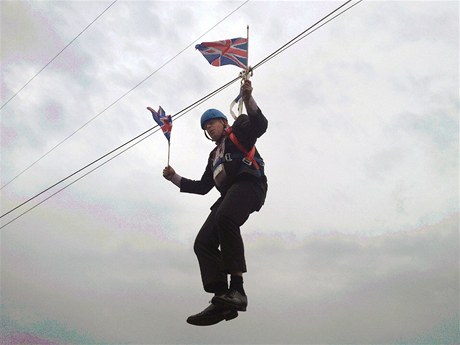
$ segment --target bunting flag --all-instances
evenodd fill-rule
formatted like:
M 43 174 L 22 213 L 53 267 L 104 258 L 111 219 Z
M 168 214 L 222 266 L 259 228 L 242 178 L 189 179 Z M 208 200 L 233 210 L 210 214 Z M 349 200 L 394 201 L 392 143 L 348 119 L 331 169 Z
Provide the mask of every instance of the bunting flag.
M 248 39 L 239 37 L 240 38 L 236 38 L 213 42 L 203 42 L 195 46 L 196 49 L 200 51 L 210 64 L 214 66 L 231 65 L 235 65 L 246 70 L 248 59 Z
M 155 121 L 161 128 L 164 134 L 168 141 L 170 141 L 170 137 L 172 129 L 172 119 L 171 115 L 166 115 L 165 111 L 163 110 L 161 106 L 160 105 L 158 112 L 157 112 L 150 107 L 146 107 L 152 114 L 153 118 Z

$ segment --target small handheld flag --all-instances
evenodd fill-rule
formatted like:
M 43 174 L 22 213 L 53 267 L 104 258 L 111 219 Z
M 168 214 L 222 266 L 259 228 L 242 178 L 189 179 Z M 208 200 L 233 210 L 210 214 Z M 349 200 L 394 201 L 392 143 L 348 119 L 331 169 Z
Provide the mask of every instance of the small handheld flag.
M 163 110 L 161 106 L 160 105 L 158 112 L 157 112 L 150 107 L 146 107 L 152 114 L 153 118 L 156 122 L 161 128 L 164 134 L 168 141 L 170 141 L 170 136 L 172 128 L 172 119 L 171 115 L 166 115 L 165 111 Z
M 233 65 L 246 69 L 248 61 L 248 39 L 239 37 L 240 38 L 236 38 L 213 42 L 203 42 L 195 46 L 196 49 L 200 51 L 210 64 L 214 66 Z
M 161 106 L 159 106 L 159 109 L 157 113 L 153 108 L 149 107 L 146 108 L 152 113 L 153 118 L 157 124 L 161 127 L 163 133 L 167 139 L 168 141 L 168 165 L 169 167 L 170 153 L 170 140 L 172 128 L 172 119 L 171 115 L 166 115 L 165 111 L 163 110 Z

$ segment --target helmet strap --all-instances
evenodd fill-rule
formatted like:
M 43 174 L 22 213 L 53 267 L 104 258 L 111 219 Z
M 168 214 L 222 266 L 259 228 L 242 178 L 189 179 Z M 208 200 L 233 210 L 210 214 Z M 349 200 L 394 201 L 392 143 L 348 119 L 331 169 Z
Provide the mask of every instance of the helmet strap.
M 204 130 L 204 134 L 207 139 L 212 141 L 212 138 L 209 137 L 206 131 L 207 130 Z

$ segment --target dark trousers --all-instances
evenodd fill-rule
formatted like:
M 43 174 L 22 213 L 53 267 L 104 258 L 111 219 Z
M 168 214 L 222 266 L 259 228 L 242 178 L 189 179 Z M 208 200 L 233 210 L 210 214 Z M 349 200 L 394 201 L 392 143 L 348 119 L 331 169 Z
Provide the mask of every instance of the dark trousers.
M 251 213 L 260 209 L 265 199 L 266 190 L 255 184 L 251 181 L 240 181 L 233 184 L 226 193 L 225 195 L 218 199 L 211 209 L 211 212 L 197 235 L 194 245 L 194 251 L 198 259 L 203 285 L 206 292 L 217 292 L 222 291 L 222 286 L 227 284 L 227 274 L 234 272 L 247 272 L 244 251 L 244 246 L 240 231 L 240 227 L 245 223 Z

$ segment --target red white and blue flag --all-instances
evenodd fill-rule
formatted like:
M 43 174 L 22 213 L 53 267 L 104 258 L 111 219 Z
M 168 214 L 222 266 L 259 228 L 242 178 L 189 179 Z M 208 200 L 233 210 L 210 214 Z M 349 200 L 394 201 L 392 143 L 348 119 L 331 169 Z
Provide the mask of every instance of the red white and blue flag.
M 150 107 L 146 107 L 152 114 L 153 118 L 155 121 L 161 128 L 164 134 L 168 141 L 170 141 L 170 137 L 172 129 L 172 119 L 171 115 L 166 115 L 165 111 L 163 110 L 161 106 L 160 105 L 158 112 L 157 112 Z
M 247 68 L 248 54 L 248 39 L 239 37 L 241 38 L 236 38 L 213 42 L 203 42 L 194 47 L 199 50 L 212 66 L 233 65 L 246 69 Z

